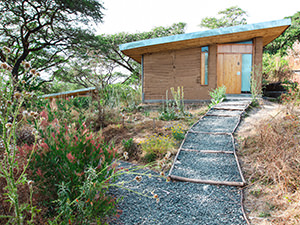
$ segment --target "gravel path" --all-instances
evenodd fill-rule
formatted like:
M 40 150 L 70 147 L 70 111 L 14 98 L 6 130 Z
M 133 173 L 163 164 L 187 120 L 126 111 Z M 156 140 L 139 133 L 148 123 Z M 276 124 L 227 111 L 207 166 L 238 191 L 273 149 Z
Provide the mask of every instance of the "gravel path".
M 138 224 L 187 225 L 191 224 L 196 225 L 242 225 L 247 224 L 246 220 L 243 215 L 241 199 L 242 197 L 241 189 L 235 186 L 215 185 L 198 183 L 182 182 L 166 182 L 164 178 L 143 176 L 142 182 L 133 181 L 124 186 L 137 192 L 147 194 L 154 192 L 159 196 L 160 201 L 157 203 L 154 198 L 147 198 L 128 191 L 123 189 L 110 190 L 117 196 L 124 196 L 123 200 L 119 202 L 119 208 L 123 211 L 120 217 L 111 221 L 111 224 L 137 225 Z M 212 109 L 193 126 L 187 134 L 185 139 L 175 159 L 169 175 L 179 177 L 197 180 L 208 181 L 240 183 L 244 182 L 235 153 L 235 148 L 232 134 L 240 121 L 240 118 L 244 111 L 249 106 L 249 101 L 228 101 L 219 104 Z M 124 174 L 120 180 L 128 181 L 133 180 L 136 175 Z M 212 153 L 204 152 L 204 150 L 217 151 L 224 152 Z M 129 163 L 124 166 L 130 166 Z
M 209 116 L 205 116 L 194 125 L 191 129 L 191 131 L 202 132 L 222 132 L 231 133 L 233 132 L 236 125 L 239 121 L 240 116 L 230 117 L 221 117 Z
M 175 163 L 174 169 L 172 175 L 194 179 L 206 180 L 219 181 L 242 182 L 241 176 L 240 176 L 235 157 L 233 154 L 215 153 L 205 153 L 195 152 L 181 151 Z
M 182 146 L 183 149 L 204 150 L 210 150 L 229 151 L 233 151 L 234 149 L 232 137 L 231 135 L 208 134 L 204 133 L 192 133 L 190 131 L 187 135 L 186 139 Z
M 222 186 L 181 182 L 167 182 L 162 178 L 143 176 L 141 183 L 135 181 L 125 186 L 139 192 L 149 193 L 153 191 L 159 196 L 160 201 L 157 204 L 155 199 L 144 197 L 122 189 L 116 189 L 111 191 L 116 195 L 125 197 L 119 203 L 119 207 L 122 211 L 120 218 L 112 220 L 109 224 L 128 225 L 191 225 L 228 225 L 232 224 L 241 225 L 246 225 L 241 208 L 241 189 L 231 186 Z M 126 174 L 121 179 L 126 181 L 134 179 L 135 175 Z

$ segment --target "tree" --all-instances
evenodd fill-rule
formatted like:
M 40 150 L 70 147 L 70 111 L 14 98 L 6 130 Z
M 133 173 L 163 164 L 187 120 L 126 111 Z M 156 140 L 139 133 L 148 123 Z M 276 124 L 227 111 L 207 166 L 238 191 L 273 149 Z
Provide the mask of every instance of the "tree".
M 30 61 L 32 67 L 36 68 L 40 71 L 47 71 L 60 64 L 67 61 L 71 54 L 68 51 L 78 48 L 87 42 L 92 42 L 95 38 L 91 30 L 81 28 L 86 27 L 93 22 L 97 23 L 102 22 L 103 14 L 102 12 L 103 8 L 102 4 L 96 0 L 42 0 L 0 0 L 0 46 L 9 47 L 12 51 L 10 55 L 5 55 L 3 49 L 0 50 L 0 60 L 7 63 L 12 69 L 12 76 L 15 84 L 20 80 L 19 75 L 23 72 L 23 68 L 21 67 L 22 61 Z M 32 74 L 26 78 L 30 79 Z
M 247 15 L 246 11 L 243 10 L 237 6 L 233 6 L 223 10 L 219 11 L 218 13 L 219 17 L 207 17 L 203 18 L 200 24 L 201 27 L 205 27 L 211 29 L 226 27 L 247 24 L 247 20 L 246 19 Z
M 140 78 L 140 65 L 132 59 L 123 54 L 119 49 L 119 45 L 130 42 L 143 40 L 179 34 L 183 34 L 185 29 L 186 23 L 179 22 L 181 23 L 175 23 L 168 27 L 157 27 L 148 32 L 144 32 L 131 34 L 125 33 L 119 33 L 111 35 L 105 35 L 105 34 L 98 36 L 98 51 L 99 49 L 98 55 L 103 57 L 115 65 L 123 67 L 131 73 L 131 76 L 129 76 L 124 80 L 126 81 L 133 77 Z
M 293 16 L 285 17 L 285 19 L 290 18 L 292 22 L 291 26 L 281 35 L 269 44 L 268 45 L 264 47 L 264 52 L 267 53 L 274 55 L 278 53 L 281 55 L 285 55 L 287 54 L 287 50 L 288 48 L 292 48 L 293 45 L 297 40 L 300 41 L 300 28 L 299 30 L 300 22 L 300 11 L 296 12 Z
M 101 80 L 110 83 L 118 78 L 122 78 L 123 82 L 127 83 L 131 81 L 138 82 L 140 77 L 140 64 L 123 54 L 119 49 L 119 45 L 124 43 L 172 35 L 184 33 L 185 23 L 177 23 L 167 27 L 157 27 L 148 32 L 143 32 L 131 34 L 125 33 L 119 33 L 110 35 L 102 34 L 97 37 L 97 42 L 93 42 L 93 44 L 89 46 L 89 50 L 83 49 L 79 50 L 77 56 L 79 60 L 71 62 L 70 65 L 62 67 L 59 71 L 56 77 L 63 82 L 78 84 L 84 87 L 95 86 L 91 83 L 90 76 L 93 71 L 90 66 L 93 65 L 92 68 L 97 68 L 102 71 L 101 75 L 98 70 L 97 78 L 102 77 Z M 120 67 L 130 72 L 129 76 L 119 72 L 116 72 L 116 68 L 120 68 Z M 96 61 L 97 66 L 94 65 Z

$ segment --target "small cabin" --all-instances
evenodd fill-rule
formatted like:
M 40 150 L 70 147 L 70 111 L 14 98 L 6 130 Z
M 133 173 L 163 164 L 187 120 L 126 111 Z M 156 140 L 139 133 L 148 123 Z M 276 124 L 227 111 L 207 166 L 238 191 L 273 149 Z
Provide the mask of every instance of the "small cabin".
M 132 42 L 120 45 L 120 49 L 123 53 L 136 61 L 142 65 L 142 97 L 144 103 L 159 102 L 164 101 L 166 97 L 166 91 L 173 87 L 183 87 L 185 101 L 190 102 L 194 102 L 210 99 L 209 91 L 218 87 L 225 85 L 227 94 L 234 94 L 249 93 L 251 90 L 250 80 L 252 75 L 258 89 L 261 89 L 262 78 L 261 74 L 262 66 L 262 59 L 263 47 L 282 34 L 291 24 L 291 19 L 280 20 L 261 23 L 242 25 L 190 33 Z

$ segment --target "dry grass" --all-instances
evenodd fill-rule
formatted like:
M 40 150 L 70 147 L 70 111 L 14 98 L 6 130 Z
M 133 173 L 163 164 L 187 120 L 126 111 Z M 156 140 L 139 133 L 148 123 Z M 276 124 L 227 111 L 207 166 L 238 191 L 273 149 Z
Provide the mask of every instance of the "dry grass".
M 246 137 L 241 143 L 240 157 L 243 163 L 243 169 L 249 185 L 246 187 L 245 196 L 245 203 L 246 209 L 250 211 L 249 216 L 253 224 L 300 224 L 300 192 L 299 188 L 300 182 L 300 146 L 299 148 L 300 132 L 299 117 L 290 115 L 286 116 L 278 116 L 271 120 L 266 120 L 259 123 L 256 128 L 256 135 Z

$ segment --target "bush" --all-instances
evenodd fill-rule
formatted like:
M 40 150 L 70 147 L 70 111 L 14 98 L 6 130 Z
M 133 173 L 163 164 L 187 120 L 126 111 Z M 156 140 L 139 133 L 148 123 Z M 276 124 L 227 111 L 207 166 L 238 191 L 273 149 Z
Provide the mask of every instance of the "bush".
M 280 53 L 273 55 L 264 52 L 263 57 L 263 72 L 262 70 L 263 79 L 272 82 L 279 82 L 284 80 L 290 78 L 291 74 L 291 72 L 289 68 L 289 64 L 287 59 L 286 58 L 286 57 L 280 55 Z
M 178 141 L 182 141 L 185 137 L 185 132 L 181 125 L 180 124 L 173 126 L 171 129 L 173 138 Z
M 281 96 L 281 99 L 284 104 L 290 104 L 296 106 L 300 104 L 300 92 L 299 85 L 297 82 L 293 82 L 286 80 L 283 83 L 284 86 L 286 90 L 286 93 Z
M 142 151 L 147 152 L 145 153 L 149 155 L 149 158 L 153 159 L 153 160 L 159 157 L 160 158 L 162 158 L 167 152 L 171 152 L 174 148 L 176 143 L 173 137 L 157 135 L 153 135 L 149 137 L 144 141 L 140 143 Z
M 32 175 L 38 186 L 41 193 L 47 197 L 45 202 L 48 206 L 51 205 L 58 208 L 59 215 L 65 215 L 60 219 L 66 223 L 70 220 L 80 219 L 82 221 L 87 223 L 92 219 L 103 218 L 112 212 L 114 202 L 112 198 L 106 195 L 107 185 L 110 181 L 114 169 L 110 166 L 116 156 L 116 150 L 104 143 L 104 139 L 100 133 L 93 133 L 88 130 L 85 124 L 78 121 L 79 127 L 75 128 L 60 121 L 51 113 L 44 111 L 41 114 L 43 120 L 38 128 L 41 138 L 38 151 L 35 152 L 31 163 Z M 55 200 L 56 204 L 52 205 Z

